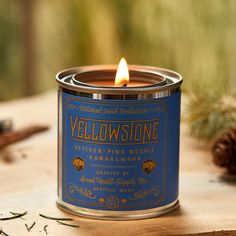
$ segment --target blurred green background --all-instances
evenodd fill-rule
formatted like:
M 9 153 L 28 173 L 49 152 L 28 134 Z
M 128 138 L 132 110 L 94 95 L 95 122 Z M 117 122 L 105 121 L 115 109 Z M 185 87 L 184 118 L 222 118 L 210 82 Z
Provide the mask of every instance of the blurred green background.
M 56 73 L 64 68 L 90 64 L 117 64 L 122 56 L 126 58 L 129 64 L 143 64 L 163 67 L 178 71 L 184 76 L 184 92 L 191 92 L 193 88 L 200 85 L 210 90 L 221 90 L 227 87 L 236 87 L 236 71 L 235 67 L 236 57 L 236 0 L 72 0 L 68 1 L 50 0 L 0 0 L 0 11 L 0 101 L 38 93 L 48 89 L 57 88 L 54 79 Z

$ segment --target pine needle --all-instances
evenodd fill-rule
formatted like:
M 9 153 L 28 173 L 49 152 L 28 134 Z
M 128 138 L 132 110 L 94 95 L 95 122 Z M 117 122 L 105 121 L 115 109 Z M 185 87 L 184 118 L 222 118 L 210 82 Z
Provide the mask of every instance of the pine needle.
M 0 229 L 0 235 L 8 236 L 10 235 L 6 233 L 6 231 L 5 233 L 1 227 Z
M 21 218 L 21 217 L 26 215 L 27 214 L 27 210 L 26 212 L 19 214 L 17 214 L 11 217 L 8 217 L 0 218 L 0 221 L 13 220 L 11 219 Z
M 60 218 L 48 216 L 41 214 L 39 214 L 41 217 L 52 220 L 68 221 L 72 221 L 74 219 L 68 218 Z
M 28 232 L 30 232 L 30 231 L 34 226 L 36 223 L 37 222 L 32 222 L 34 223 L 30 226 L 29 227 L 26 223 L 25 225 Z
M 43 229 L 45 230 L 43 231 L 47 234 L 46 235 L 48 234 L 47 229 L 48 225 L 45 225 Z
M 78 225 L 70 224 L 59 221 L 56 221 L 60 224 L 66 226 L 72 227 L 76 227 L 77 228 L 81 226 Z
M 15 216 L 20 215 L 22 213 L 18 213 L 10 211 L 9 213 Z M 25 220 L 25 218 L 21 217 L 19 218 Z

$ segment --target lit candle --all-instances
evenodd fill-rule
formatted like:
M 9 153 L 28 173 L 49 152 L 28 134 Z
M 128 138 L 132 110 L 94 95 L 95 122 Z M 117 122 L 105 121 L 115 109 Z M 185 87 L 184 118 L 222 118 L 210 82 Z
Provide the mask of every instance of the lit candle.
M 94 86 L 117 87 L 131 87 L 148 86 L 154 84 L 153 81 L 146 81 L 144 78 L 143 80 L 139 78 L 139 80 L 136 78 L 129 78 L 129 71 L 127 63 L 125 59 L 126 58 L 122 58 L 119 63 L 117 70 L 116 75 L 114 80 L 92 80 L 87 83 Z
M 138 65 L 127 65 L 125 59 L 121 59 L 118 67 L 113 65 L 96 65 L 70 68 L 57 74 L 57 81 L 59 85 L 58 98 L 58 196 L 57 205 L 69 213 L 100 219 L 125 220 L 146 218 L 161 215 L 177 208 L 178 204 L 179 138 L 180 112 L 180 98 L 182 78 L 178 73 L 162 68 Z

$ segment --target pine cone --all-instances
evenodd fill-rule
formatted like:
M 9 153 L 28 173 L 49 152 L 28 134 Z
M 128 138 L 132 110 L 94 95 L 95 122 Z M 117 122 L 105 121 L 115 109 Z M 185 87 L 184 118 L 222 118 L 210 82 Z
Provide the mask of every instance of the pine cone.
M 218 137 L 214 143 L 212 148 L 213 160 L 216 165 L 227 168 L 228 172 L 232 174 L 236 174 L 236 126 L 231 128 L 220 136 Z

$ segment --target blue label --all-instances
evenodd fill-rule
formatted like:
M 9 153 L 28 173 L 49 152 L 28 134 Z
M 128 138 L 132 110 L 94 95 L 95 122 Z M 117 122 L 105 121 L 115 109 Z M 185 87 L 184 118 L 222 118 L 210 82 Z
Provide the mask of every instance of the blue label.
M 62 101 L 62 196 L 62 200 L 67 203 L 85 208 L 101 210 L 126 211 L 150 209 L 163 206 L 172 202 L 178 198 L 179 145 L 180 103 L 180 93 L 162 98 L 147 100 L 99 100 L 75 96 L 61 91 Z

